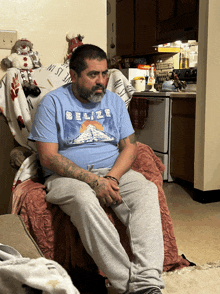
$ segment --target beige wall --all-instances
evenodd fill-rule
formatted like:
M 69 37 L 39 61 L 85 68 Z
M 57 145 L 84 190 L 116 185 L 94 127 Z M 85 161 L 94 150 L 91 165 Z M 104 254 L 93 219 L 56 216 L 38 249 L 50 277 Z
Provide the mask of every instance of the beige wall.
M 220 80 L 219 76 L 220 60 L 220 17 L 220 0 L 200 0 L 199 44 L 198 77 L 196 109 L 196 128 L 195 151 L 195 172 L 194 187 L 204 191 L 220 189 L 220 105 Z
M 62 62 L 67 53 L 67 48 L 68 44 L 66 40 L 66 33 L 71 32 L 84 35 L 83 43 L 92 43 L 99 46 L 106 51 L 107 47 L 106 24 L 106 1 L 100 0 L 93 1 L 87 0 L 18 0 L 9 0 L 7 1 L 1 1 L 0 30 L 16 30 L 18 35 L 18 39 L 23 38 L 27 38 L 32 42 L 34 46 L 33 50 L 40 52 L 42 64 L 46 66 L 53 62 L 61 63 Z M 0 50 L 0 60 L 9 55 L 11 50 Z M 5 74 L 0 71 L 0 78 Z
M 18 39 L 23 38 L 27 38 L 32 42 L 34 46 L 33 50 L 39 52 L 43 66 L 46 66 L 52 63 L 62 63 L 67 53 L 68 44 L 66 40 L 66 34 L 69 32 L 84 35 L 83 43 L 92 43 L 99 46 L 106 51 L 107 47 L 106 1 L 102 0 L 97 0 L 93 1 L 87 0 L 10 0 L 1 2 L 0 30 L 16 30 Z M 13 178 L 13 174 L 9 164 L 9 154 L 13 146 L 13 139 L 7 126 L 0 115 L 0 214 L 8 212 L 7 210 Z M 11 50 L 4 50 L 0 49 L 0 60 L 10 55 Z M 0 80 L 5 73 L 0 69 Z

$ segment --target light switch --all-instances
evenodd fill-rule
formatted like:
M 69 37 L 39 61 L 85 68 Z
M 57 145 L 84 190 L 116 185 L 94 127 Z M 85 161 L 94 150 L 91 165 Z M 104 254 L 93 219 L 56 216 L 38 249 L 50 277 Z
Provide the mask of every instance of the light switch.
M 1 30 L 0 31 L 0 49 L 12 49 L 12 48 L 17 40 L 17 31 Z

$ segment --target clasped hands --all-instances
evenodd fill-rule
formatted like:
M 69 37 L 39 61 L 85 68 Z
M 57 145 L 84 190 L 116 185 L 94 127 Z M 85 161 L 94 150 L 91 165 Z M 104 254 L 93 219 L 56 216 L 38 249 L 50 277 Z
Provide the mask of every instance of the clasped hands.
M 122 201 L 122 199 L 119 192 L 119 187 L 117 183 L 114 180 L 101 177 L 100 177 L 98 181 L 98 185 L 95 187 L 93 187 L 93 188 L 96 193 L 96 195 L 99 200 L 101 205 L 109 206 L 113 204 L 120 204 Z

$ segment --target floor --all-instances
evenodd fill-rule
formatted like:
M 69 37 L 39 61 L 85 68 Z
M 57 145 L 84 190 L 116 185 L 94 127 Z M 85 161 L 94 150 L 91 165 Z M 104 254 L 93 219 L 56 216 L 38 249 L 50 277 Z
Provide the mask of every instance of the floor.
M 168 183 L 164 182 L 164 190 L 167 200 L 168 206 L 173 223 L 178 248 L 181 254 L 182 253 L 191 261 L 197 264 L 201 264 L 214 261 L 220 260 L 220 192 L 216 191 L 215 193 L 209 192 L 203 192 L 197 191 L 190 186 L 174 183 Z M 216 201 L 209 203 L 203 203 L 205 201 Z M 198 200 L 203 202 L 201 203 Z

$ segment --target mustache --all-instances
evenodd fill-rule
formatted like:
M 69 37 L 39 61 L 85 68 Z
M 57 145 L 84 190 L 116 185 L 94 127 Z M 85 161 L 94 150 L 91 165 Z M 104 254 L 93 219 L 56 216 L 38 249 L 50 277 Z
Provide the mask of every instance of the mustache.
M 102 85 L 96 85 L 92 87 L 92 91 L 96 91 L 97 90 L 102 89 L 103 93 L 105 91 L 106 87 Z

